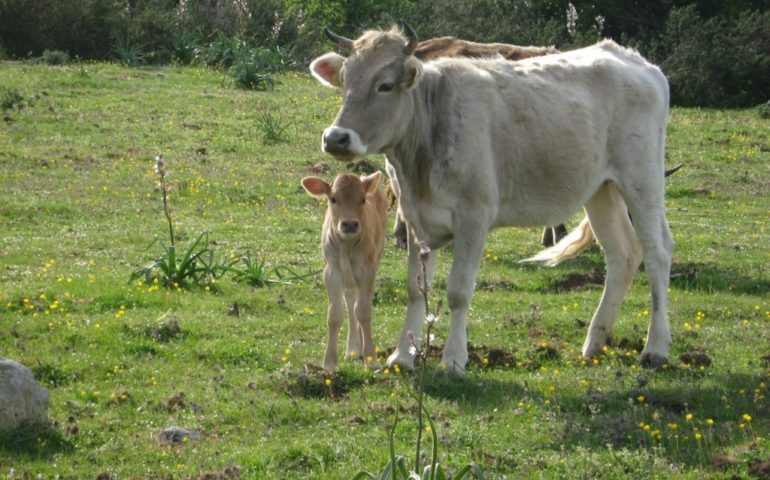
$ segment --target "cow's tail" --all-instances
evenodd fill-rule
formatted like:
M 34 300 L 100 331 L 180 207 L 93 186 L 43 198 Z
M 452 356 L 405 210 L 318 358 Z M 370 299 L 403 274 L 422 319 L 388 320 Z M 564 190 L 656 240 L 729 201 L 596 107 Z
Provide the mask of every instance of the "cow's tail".
M 522 262 L 542 263 L 547 266 L 555 266 L 567 260 L 575 257 L 593 245 L 595 238 L 587 217 L 585 217 L 577 227 L 555 245 L 545 249 L 532 257 L 522 260 Z

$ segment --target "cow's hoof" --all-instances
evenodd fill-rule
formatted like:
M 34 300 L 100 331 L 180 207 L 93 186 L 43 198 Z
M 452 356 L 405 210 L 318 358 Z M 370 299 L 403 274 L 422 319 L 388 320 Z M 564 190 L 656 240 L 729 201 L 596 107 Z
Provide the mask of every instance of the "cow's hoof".
M 582 349 L 582 356 L 587 359 L 590 359 L 597 356 L 601 355 L 604 351 L 606 345 L 606 341 L 586 341 Z
M 462 358 L 452 358 L 446 357 L 442 358 L 441 362 L 436 369 L 436 372 L 460 377 L 464 376 L 466 372 L 465 367 L 467 363 L 467 360 L 462 360 Z
M 654 353 L 642 353 L 640 358 L 640 362 L 643 367 L 648 368 L 656 369 L 661 368 L 666 365 L 668 361 L 667 356 Z
M 387 365 L 389 368 L 393 368 L 397 366 L 401 369 L 408 370 L 414 370 L 414 357 L 408 354 L 404 355 L 400 353 L 397 348 L 387 359 Z

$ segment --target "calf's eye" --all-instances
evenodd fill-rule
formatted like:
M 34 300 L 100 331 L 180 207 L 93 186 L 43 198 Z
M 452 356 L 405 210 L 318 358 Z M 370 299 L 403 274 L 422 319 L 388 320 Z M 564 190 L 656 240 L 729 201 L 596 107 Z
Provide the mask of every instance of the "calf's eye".
M 392 91 L 394 87 L 394 84 L 390 82 L 385 82 L 381 84 L 380 84 L 378 88 L 378 92 L 385 93 Z
M 335 197 L 330 197 L 329 199 L 332 204 L 336 204 L 337 200 Z

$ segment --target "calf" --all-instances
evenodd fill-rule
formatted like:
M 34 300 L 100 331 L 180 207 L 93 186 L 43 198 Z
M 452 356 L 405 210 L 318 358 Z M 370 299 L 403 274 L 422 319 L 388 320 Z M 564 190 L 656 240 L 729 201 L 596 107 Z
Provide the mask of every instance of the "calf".
M 305 177 L 301 184 L 310 195 L 329 200 L 322 231 L 321 242 L 325 266 L 323 275 L 328 297 L 328 311 L 327 315 L 328 333 L 323 365 L 325 370 L 332 372 L 337 368 L 338 352 L 337 345 L 344 314 L 343 298 L 348 310 L 349 326 L 347 341 L 347 355 L 351 357 L 361 356 L 368 368 L 379 368 L 371 331 L 372 305 L 377 269 L 384 250 L 387 209 L 386 196 L 378 187 L 381 175 L 379 171 L 361 178 L 345 174 L 338 175 L 331 185 L 316 177 Z

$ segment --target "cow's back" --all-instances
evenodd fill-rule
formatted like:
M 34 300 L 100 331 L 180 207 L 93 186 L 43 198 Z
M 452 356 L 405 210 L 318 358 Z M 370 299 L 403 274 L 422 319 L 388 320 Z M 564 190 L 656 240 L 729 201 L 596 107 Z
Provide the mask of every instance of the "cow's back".
M 556 224 L 573 214 L 604 181 L 612 179 L 609 163 L 624 161 L 611 155 L 615 146 L 624 141 L 624 136 L 638 134 L 629 124 L 656 125 L 659 136 L 664 134 L 668 105 L 668 83 L 658 68 L 650 64 L 635 52 L 621 47 L 611 41 L 605 41 L 588 48 L 513 62 L 489 59 L 438 59 L 428 64 L 424 81 L 433 98 L 434 114 L 445 117 L 433 143 L 435 158 L 440 158 L 450 152 L 465 152 L 456 158 L 473 158 L 473 162 L 455 162 L 452 170 L 468 184 L 484 185 L 494 203 L 501 205 L 516 205 L 508 217 L 502 208 L 497 224 L 529 225 Z
M 548 54 L 559 53 L 554 47 L 521 46 L 498 43 L 479 43 L 462 40 L 449 36 L 421 41 L 413 54 L 422 61 L 427 61 L 444 57 L 463 57 L 474 58 L 495 57 L 499 55 L 508 60 L 514 61 Z

